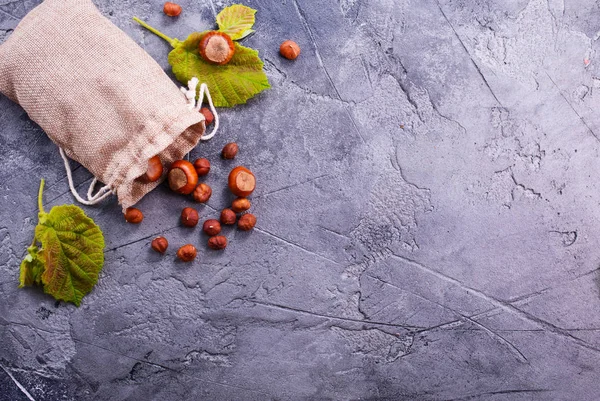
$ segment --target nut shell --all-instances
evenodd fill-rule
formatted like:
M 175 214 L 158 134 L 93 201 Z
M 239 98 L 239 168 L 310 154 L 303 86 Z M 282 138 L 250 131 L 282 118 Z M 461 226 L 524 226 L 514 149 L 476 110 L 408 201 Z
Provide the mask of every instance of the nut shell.
M 177 253 L 177 257 L 181 260 L 185 262 L 189 262 L 194 260 L 196 258 L 197 252 L 196 248 L 191 244 L 186 244 L 178 249 Z
M 240 198 L 235 199 L 232 203 L 231 209 L 236 213 L 240 213 L 250 209 L 251 205 L 251 203 L 247 198 L 243 197 L 238 197 Z
M 248 213 L 243 215 L 242 215 L 238 221 L 238 228 L 243 231 L 248 231 L 254 228 L 255 225 L 257 220 L 255 216 L 256 215 L 250 214 L 252 213 Z
M 221 250 L 226 248 L 227 244 L 227 238 L 224 236 L 214 236 L 210 238 L 209 237 L 208 244 L 209 248 L 216 250 Z
M 148 160 L 148 167 L 145 176 L 146 180 L 150 182 L 154 182 L 158 180 L 162 176 L 163 172 L 163 165 L 158 155 L 157 155 Z
M 210 170 L 211 166 L 211 165 L 208 159 L 204 158 L 199 158 L 194 161 L 194 167 L 199 177 L 200 176 L 204 176 L 208 174 Z
M 132 207 L 128 208 L 127 208 L 124 214 L 125 220 L 129 223 L 134 224 L 138 224 L 142 222 L 144 218 L 143 214 L 139 209 Z
M 234 211 L 230 209 L 226 208 L 221 213 L 220 218 L 220 222 L 223 224 L 228 225 L 232 225 L 236 223 L 237 217 Z
M 204 183 L 200 183 L 196 188 L 193 193 L 194 201 L 202 203 L 207 202 L 210 198 L 212 194 L 212 190 L 210 186 Z
M 163 7 L 163 11 L 166 15 L 171 17 L 175 17 L 180 15 L 182 11 L 182 7 L 179 5 L 175 3 L 170 2 L 166 2 Z
M 280 54 L 287 59 L 292 60 L 296 59 L 300 54 L 301 51 L 300 48 L 296 42 L 289 40 L 285 40 L 280 46 Z
M 169 186 L 174 191 L 183 194 L 189 194 L 195 189 L 198 182 L 198 175 L 192 163 L 186 160 L 176 160 L 171 166 L 168 176 Z
M 210 109 L 206 107 L 202 107 L 200 110 L 200 114 L 201 113 L 204 115 L 205 119 L 205 125 L 207 126 L 212 124 L 214 120 L 214 116 Z
M 221 154 L 224 159 L 234 159 L 237 154 L 239 149 L 237 144 L 232 142 L 233 143 L 230 143 L 226 144 L 222 150 Z
M 246 197 L 254 191 L 256 183 L 256 179 L 254 175 L 251 171 L 246 168 L 242 166 L 238 166 L 231 171 L 228 178 L 228 186 L 232 193 L 240 197 Z
M 182 210 L 181 217 L 181 222 L 184 226 L 191 227 L 195 227 L 199 221 L 199 217 L 198 212 L 194 209 L 190 207 L 187 207 Z
M 210 31 L 203 36 L 199 43 L 199 51 L 203 59 L 210 63 L 221 65 L 227 64 L 230 61 L 234 54 L 235 48 L 232 39 L 226 33 L 215 31 Z
M 209 219 L 204 222 L 203 226 L 203 230 L 206 234 L 210 236 L 214 236 L 220 233 L 221 231 L 221 225 L 219 221 L 215 219 Z
M 157 237 L 152 241 L 151 245 L 152 249 L 159 253 L 164 254 L 166 251 L 168 247 L 168 242 L 166 238 L 162 237 Z

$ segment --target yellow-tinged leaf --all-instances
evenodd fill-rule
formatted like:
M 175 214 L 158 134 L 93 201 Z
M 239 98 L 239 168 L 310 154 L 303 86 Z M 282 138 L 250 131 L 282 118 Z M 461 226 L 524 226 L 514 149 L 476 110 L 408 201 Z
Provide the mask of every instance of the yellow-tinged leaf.
M 219 27 L 219 31 L 226 33 L 230 36 L 232 40 L 238 40 L 243 38 L 255 31 L 251 29 L 255 22 L 255 16 L 256 10 L 240 4 L 236 4 L 225 8 L 217 15 L 217 23 Z

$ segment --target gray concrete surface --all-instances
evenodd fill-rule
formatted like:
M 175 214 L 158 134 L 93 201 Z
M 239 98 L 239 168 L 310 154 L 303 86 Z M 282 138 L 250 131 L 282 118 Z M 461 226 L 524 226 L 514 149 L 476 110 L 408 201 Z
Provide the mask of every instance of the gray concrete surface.
M 600 327 L 600 191 L 599 181 L 600 89 L 600 7 L 596 1 L 528 0 L 493 1 L 435 0 L 254 0 L 245 2 L 258 10 L 256 32 L 244 42 L 259 50 L 274 88 L 241 107 L 222 111 L 223 129 L 218 137 L 197 147 L 192 156 L 208 156 L 215 164 L 207 181 L 215 190 L 209 205 L 200 209 L 202 218 L 211 217 L 231 199 L 223 184 L 231 163 L 220 161 L 217 154 L 226 142 L 237 140 L 241 150 L 237 161 L 253 169 L 260 181 L 252 200 L 259 225 L 251 234 L 226 230 L 232 244 L 221 254 L 201 249 L 198 261 L 187 266 L 174 262 L 173 252 L 162 258 L 150 251 L 149 241 L 158 234 L 165 234 L 173 244 L 205 242 L 199 231 L 178 227 L 179 211 L 191 202 L 161 187 L 140 202 L 147 219 L 139 227 L 125 224 L 115 200 L 85 209 L 103 229 L 107 238 L 106 263 L 98 284 L 80 307 L 55 302 L 38 289 L 17 289 L 18 267 L 36 222 L 36 192 L 40 177 L 47 179 L 46 206 L 73 202 L 56 148 L 20 107 L 0 96 L 0 400 L 28 400 L 15 381 L 36 400 L 591 400 L 599 399 Z M 167 69 L 168 45 L 131 22 L 135 14 L 176 37 L 211 27 L 216 12 L 229 2 L 181 0 L 185 12 L 176 22 L 162 15 L 160 0 L 95 0 L 102 12 L 130 35 Z M 40 0 L 0 0 L 0 38 L 7 37 L 18 21 Z M 302 46 L 302 56 L 293 63 L 278 57 L 278 43 L 291 37 Z M 78 167 L 74 176 L 82 191 L 90 181 L 90 173 Z

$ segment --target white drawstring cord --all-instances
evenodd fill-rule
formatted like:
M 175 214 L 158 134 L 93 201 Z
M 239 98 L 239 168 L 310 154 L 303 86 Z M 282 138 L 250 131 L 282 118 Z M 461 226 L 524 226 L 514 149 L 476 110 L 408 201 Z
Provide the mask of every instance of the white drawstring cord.
M 195 76 L 188 83 L 188 88 L 181 87 L 181 91 L 185 94 L 187 101 L 187 105 L 189 109 L 199 112 L 205 94 L 211 111 L 214 116 L 214 126 L 211 133 L 200 137 L 201 140 L 209 140 L 215 135 L 219 127 L 219 118 L 213 103 L 210 93 L 206 84 L 202 83 L 200 86 L 200 91 L 198 100 L 196 103 L 196 91 L 199 81 Z M 87 191 L 87 200 L 83 199 L 77 191 L 73 183 L 72 173 L 69 161 L 63 149 L 59 147 L 59 153 L 63 159 L 67 176 L 68 182 L 71 192 L 77 201 L 85 205 L 95 205 L 115 193 L 108 184 L 98 190 L 97 194 L 92 194 L 98 179 L 94 177 Z
M 97 182 L 98 182 L 97 178 L 94 177 L 94 178 L 88 190 L 87 197 L 89 201 L 91 201 L 103 195 L 105 192 L 110 190 L 109 186 L 107 185 L 103 187 L 94 195 L 92 195 L 94 189 Z
M 59 147 L 59 152 L 64 161 L 65 169 L 67 174 L 68 182 L 71 192 L 76 199 L 76 200 L 85 205 L 94 205 L 98 203 L 109 196 L 113 194 L 108 185 L 106 185 L 99 190 L 96 195 L 92 195 L 93 190 L 96 183 L 97 183 L 97 179 L 95 177 L 91 184 L 87 194 L 88 200 L 83 199 L 79 194 L 75 188 L 73 182 L 72 173 L 69 161 L 63 149 Z
M 194 77 L 188 81 L 188 88 L 182 87 L 181 90 L 186 96 L 188 108 L 199 112 L 201 108 L 205 94 L 207 99 L 209 107 L 214 117 L 214 126 L 212 131 L 210 134 L 204 135 L 199 139 L 204 140 L 209 140 L 217 133 L 219 126 L 219 117 L 215 107 L 214 106 L 208 87 L 205 83 L 201 83 L 197 103 L 196 100 L 196 89 L 199 82 L 198 78 Z

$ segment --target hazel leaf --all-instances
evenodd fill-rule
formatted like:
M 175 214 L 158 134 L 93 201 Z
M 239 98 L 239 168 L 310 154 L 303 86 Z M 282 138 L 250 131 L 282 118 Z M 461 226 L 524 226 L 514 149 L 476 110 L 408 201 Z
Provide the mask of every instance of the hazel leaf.
M 35 230 L 35 236 L 42 245 L 42 249 L 38 254 L 46 267 L 41 276 L 41 280 L 44 286 L 44 291 L 56 299 L 71 302 L 79 306 L 83 296 L 89 293 L 98 280 L 98 276 L 104 262 L 103 250 L 105 245 L 102 231 L 79 207 L 72 205 L 54 206 L 49 213 L 40 212 L 40 221 Z
M 21 288 L 35 284 L 41 284 L 41 276 L 44 270 L 44 266 L 43 262 L 39 257 L 39 250 L 37 246 L 33 245 L 27 249 L 27 254 L 21 263 L 20 268 L 20 281 L 19 288 Z
M 185 41 L 177 43 L 169 55 L 168 59 L 176 78 L 185 85 L 191 78 L 196 77 L 202 82 L 207 83 L 215 107 L 232 107 L 238 104 L 244 104 L 249 99 L 264 90 L 270 88 L 267 76 L 262 69 L 264 64 L 258 55 L 258 51 L 243 46 L 234 42 L 234 54 L 232 59 L 225 65 L 212 64 L 204 60 L 199 53 L 198 46 L 200 41 L 206 32 L 196 33 L 191 34 Z
M 256 10 L 240 4 L 236 4 L 225 8 L 217 15 L 216 21 L 219 27 L 219 31 L 223 32 L 229 35 L 232 40 L 240 40 L 247 36 L 253 32 L 252 28 L 255 22 L 255 16 Z

